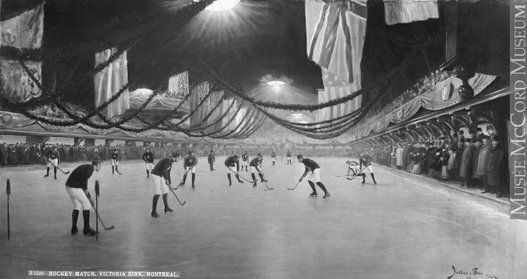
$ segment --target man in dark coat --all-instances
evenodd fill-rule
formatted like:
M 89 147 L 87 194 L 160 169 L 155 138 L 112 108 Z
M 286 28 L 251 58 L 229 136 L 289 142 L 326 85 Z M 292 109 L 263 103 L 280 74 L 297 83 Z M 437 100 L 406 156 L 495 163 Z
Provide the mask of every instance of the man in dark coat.
M 474 147 L 472 153 L 472 164 L 471 168 L 472 172 L 472 186 L 475 187 L 480 187 L 482 186 L 480 177 L 477 172 L 478 164 L 478 159 L 482 144 L 482 139 L 477 137 L 476 138 L 476 139 L 472 141 Z
M 210 170 L 211 172 L 215 170 L 214 168 L 215 156 L 213 149 L 212 151 L 211 149 L 208 155 L 208 158 L 207 158 L 210 168 Z
M 471 172 L 472 165 L 473 147 L 471 144 L 471 140 L 469 138 L 465 139 L 465 146 L 463 150 L 461 161 L 460 170 L 460 176 L 463 180 L 461 183 L 462 188 L 467 188 L 471 186 L 472 173 Z
M 506 195 L 507 190 L 505 178 L 505 163 L 506 157 L 503 149 L 499 143 L 496 136 L 491 136 L 491 149 L 489 153 L 488 164 L 488 187 L 496 193 L 496 197 L 502 197 Z

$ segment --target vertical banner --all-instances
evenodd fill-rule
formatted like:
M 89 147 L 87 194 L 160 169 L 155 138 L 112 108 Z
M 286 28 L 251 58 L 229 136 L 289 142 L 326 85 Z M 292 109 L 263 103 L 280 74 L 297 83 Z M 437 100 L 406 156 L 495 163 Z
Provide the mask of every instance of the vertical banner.
M 33 79 L 41 82 L 41 61 L 29 61 L 27 60 L 23 62 L 27 70 L 22 66 L 20 62 L 12 58 L 0 57 L 0 82 L 2 95 L 11 102 L 22 102 L 27 101 L 32 98 L 40 97 L 42 93 Z M 44 28 L 44 3 L 32 9 L 24 12 L 14 17 L 0 21 L 0 46 L 21 49 L 38 49 L 41 47 Z
M 190 112 L 197 111 L 192 114 L 190 118 L 190 125 L 193 126 L 200 125 L 205 115 L 204 113 L 207 109 L 207 104 L 203 103 L 200 107 L 200 103 L 209 92 L 210 86 L 209 82 L 201 82 L 194 87 L 191 92 L 190 101 Z
M 526 207 L 527 191 L 527 180 L 526 176 L 527 161 L 526 146 L 527 116 L 525 95 L 527 86 L 527 74 L 526 37 L 527 27 L 526 0 L 516 0 L 511 2 L 510 7 L 510 35 L 511 39 L 510 46 L 510 87 L 511 91 L 510 98 L 510 121 L 508 126 L 509 140 L 509 167 L 510 179 L 509 183 L 510 191 L 510 219 L 527 219 L 527 211 Z
M 222 120 L 221 117 L 223 112 L 222 107 L 223 109 L 223 101 L 224 91 L 216 91 L 218 92 L 213 92 L 210 97 L 211 105 L 210 109 L 214 108 L 218 102 L 222 102 L 211 114 L 207 122 L 208 125 L 214 123 L 216 123 L 204 131 L 208 133 L 216 131 L 220 129 L 221 129 Z
M 123 88 L 128 82 L 127 53 L 125 50 L 121 55 L 94 76 L 95 92 L 95 106 L 99 106 L 109 100 Z M 109 104 L 103 112 L 107 118 L 111 118 L 115 116 L 120 115 L 130 108 L 130 95 L 127 88 L 116 100 Z M 106 62 L 117 52 L 117 48 L 111 48 L 95 54 L 95 67 Z
M 185 71 L 169 78 L 168 89 L 168 93 L 164 96 L 168 98 L 178 99 L 182 99 L 187 95 L 189 94 L 189 78 L 188 71 Z

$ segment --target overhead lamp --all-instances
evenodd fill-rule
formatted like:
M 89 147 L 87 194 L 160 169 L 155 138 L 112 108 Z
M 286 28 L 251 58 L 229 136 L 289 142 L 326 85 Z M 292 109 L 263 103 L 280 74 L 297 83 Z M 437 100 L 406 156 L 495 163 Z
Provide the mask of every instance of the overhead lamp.
M 228 11 L 234 8 L 240 1 L 241 0 L 216 0 L 208 6 L 207 5 L 206 10 L 219 12 L 224 11 Z

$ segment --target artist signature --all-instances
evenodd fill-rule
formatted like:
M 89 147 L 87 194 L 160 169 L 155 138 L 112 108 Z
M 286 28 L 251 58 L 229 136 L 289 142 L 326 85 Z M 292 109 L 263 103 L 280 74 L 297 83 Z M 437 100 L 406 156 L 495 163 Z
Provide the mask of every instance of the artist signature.
M 500 279 L 498 276 L 481 272 L 478 267 L 472 268 L 472 270 L 468 271 L 460 270 L 456 270 L 455 266 L 452 266 L 453 271 L 451 275 L 446 278 L 449 279 L 460 278 L 467 279 L 478 279 L 482 278 L 493 279 Z

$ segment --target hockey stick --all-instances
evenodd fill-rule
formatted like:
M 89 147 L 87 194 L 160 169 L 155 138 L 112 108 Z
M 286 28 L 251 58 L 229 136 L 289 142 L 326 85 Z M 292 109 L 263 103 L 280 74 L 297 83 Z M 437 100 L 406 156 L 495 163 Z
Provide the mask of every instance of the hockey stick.
M 49 159 L 44 156 L 41 155 L 37 153 L 38 157 L 42 157 L 46 158 L 46 161 L 52 165 L 61 172 L 66 175 L 70 173 L 70 171 L 65 171 L 63 170 L 59 167 L 52 163 Z
M 170 188 L 170 187 L 169 185 L 169 189 L 177 200 L 180 205 L 180 206 L 184 206 L 186 203 L 186 201 L 181 202 L 181 201 L 176 194 L 174 190 L 175 189 Z
M 184 185 L 183 179 L 183 177 L 181 181 L 175 189 L 176 190 L 180 187 Z M 182 176 L 185 177 L 186 177 L 188 173 L 191 168 L 189 168 L 184 172 L 186 173 Z
M 266 190 L 270 190 L 268 191 L 273 190 L 274 190 L 274 188 L 269 186 L 267 182 L 264 182 L 264 183 L 266 186 Z
M 98 219 L 105 230 L 113 230 L 115 227 L 115 225 L 112 225 L 108 227 L 105 226 L 101 217 L 97 210 L 91 197 L 88 197 L 89 200 L 91 204 L 95 211 L 98 218 Z
M 287 190 L 295 190 L 296 188 L 300 183 L 300 181 L 299 181 L 291 188 L 287 188 Z
M 355 174 L 353 178 L 346 177 L 348 178 L 345 178 L 351 181 L 353 180 L 358 176 L 362 176 L 363 172 L 367 167 L 364 167 L 359 173 Z

